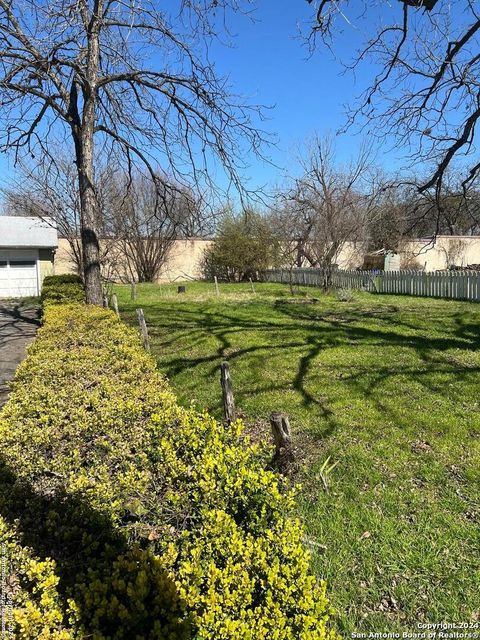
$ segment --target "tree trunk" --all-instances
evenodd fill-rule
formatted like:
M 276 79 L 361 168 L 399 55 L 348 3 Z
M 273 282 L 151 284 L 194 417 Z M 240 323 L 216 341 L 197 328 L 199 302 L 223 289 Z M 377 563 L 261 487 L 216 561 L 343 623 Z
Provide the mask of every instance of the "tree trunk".
M 102 306 L 103 300 L 100 265 L 100 252 L 98 234 L 100 224 L 98 206 L 94 183 L 94 140 L 97 88 L 97 77 L 99 66 L 99 27 L 101 23 L 103 8 L 102 0 L 98 0 L 95 4 L 89 27 L 87 50 L 87 65 L 86 78 L 80 84 L 83 96 L 83 110 L 81 118 L 78 111 L 77 88 L 77 79 L 73 79 L 70 97 L 70 112 L 72 116 L 80 196 L 81 220 L 80 219 L 85 292 L 87 304 L 92 304 Z
M 289 283 L 290 293 L 293 297 L 294 294 L 293 281 L 293 269 L 290 265 L 289 272 Z
M 83 169 L 79 168 L 79 178 L 81 209 L 81 232 L 84 280 L 87 304 L 93 304 L 101 306 L 103 302 L 102 295 L 102 289 L 100 267 L 100 253 L 98 237 L 98 217 L 96 197 L 91 179 L 85 176 L 85 166 Z

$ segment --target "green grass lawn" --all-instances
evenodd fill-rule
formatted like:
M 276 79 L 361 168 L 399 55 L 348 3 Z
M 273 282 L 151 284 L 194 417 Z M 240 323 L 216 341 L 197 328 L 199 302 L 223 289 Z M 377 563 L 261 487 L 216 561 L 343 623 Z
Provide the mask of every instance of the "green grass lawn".
M 186 283 L 187 294 L 178 296 L 175 285 L 139 285 L 137 302 L 131 302 L 129 287 L 117 287 L 123 319 L 136 324 L 135 307 L 143 307 L 150 333 L 153 353 L 183 405 L 194 403 L 221 418 L 220 362 L 229 360 L 237 406 L 257 436 L 269 438 L 268 416 L 274 409 L 288 413 L 302 466 L 297 478 L 302 484 L 299 494 L 299 513 L 305 523 L 315 573 L 327 581 L 330 595 L 338 611 L 337 628 L 345 635 L 354 631 L 414 631 L 418 622 L 480 622 L 480 306 L 450 301 L 357 293 L 351 302 L 341 302 L 314 289 L 301 289 L 295 300 L 283 285 L 256 285 L 256 295 L 248 285 L 221 285 L 221 296 L 216 298 L 213 284 Z M 325 491 L 319 471 L 326 458 L 338 464 L 328 477 L 329 492 Z M 317 304 L 303 304 L 307 296 L 318 296 Z

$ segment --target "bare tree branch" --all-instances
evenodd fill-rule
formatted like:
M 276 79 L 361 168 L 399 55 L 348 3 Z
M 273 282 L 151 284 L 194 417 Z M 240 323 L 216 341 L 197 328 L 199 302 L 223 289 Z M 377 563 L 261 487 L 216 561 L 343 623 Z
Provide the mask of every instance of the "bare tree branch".
M 320 42 L 331 50 L 341 29 L 355 29 L 356 34 L 363 32 L 367 34 L 351 61 L 344 61 L 345 69 L 354 72 L 364 63 L 380 69 L 368 84 L 362 95 L 349 109 L 347 126 L 358 125 L 361 130 L 381 142 L 392 141 L 406 150 L 408 165 L 428 169 L 428 175 L 417 182 L 419 192 L 434 191 L 439 209 L 443 181 L 449 168 L 456 160 L 463 169 L 466 183 L 473 181 L 480 170 L 476 145 L 476 125 L 480 115 L 480 16 L 471 0 L 454 0 L 449 4 L 439 3 L 434 0 L 400 0 L 399 5 L 379 4 L 366 0 L 359 5 L 347 0 L 324 0 L 318 4 L 309 37 L 310 46 L 315 47 Z
M 107 150 L 115 158 L 120 170 L 131 176 L 135 166 L 143 166 L 157 185 L 159 202 L 165 193 L 164 182 L 171 183 L 173 192 L 178 187 L 217 190 L 213 175 L 222 166 L 228 183 L 245 195 L 243 172 L 246 167 L 245 158 L 251 153 L 259 155 L 266 138 L 255 123 L 262 110 L 232 94 L 225 80 L 218 76 L 208 57 L 209 43 L 223 32 L 226 15 L 231 12 L 249 11 L 251 0 L 201 0 L 197 2 L 178 2 L 178 12 L 160 7 L 152 0 L 139 3 L 134 0 L 23 0 L 22 4 L 0 0 L 0 151 L 11 151 L 18 160 L 22 155 L 45 156 L 55 162 L 50 143 L 52 139 L 63 140 L 73 146 L 80 198 L 80 222 L 87 301 L 101 304 L 101 291 L 98 236 L 101 225 L 101 213 L 95 188 L 96 149 Z

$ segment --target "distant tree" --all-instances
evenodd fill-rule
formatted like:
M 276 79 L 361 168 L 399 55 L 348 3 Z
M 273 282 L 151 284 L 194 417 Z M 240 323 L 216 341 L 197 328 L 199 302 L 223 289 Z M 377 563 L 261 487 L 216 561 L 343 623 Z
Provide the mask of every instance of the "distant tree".
M 337 160 L 334 145 L 331 139 L 316 138 L 311 145 L 307 155 L 301 159 L 302 175 L 294 181 L 292 187 L 281 196 L 282 206 L 279 214 L 280 220 L 278 228 L 283 231 L 283 246 L 297 262 L 298 266 L 305 265 L 322 268 L 325 275 L 325 288 L 329 287 L 332 270 L 338 259 L 340 253 L 348 242 L 366 242 L 368 238 L 368 226 L 378 213 L 378 201 L 383 185 L 377 183 L 377 174 L 372 169 L 369 153 L 365 147 L 361 148 L 357 156 L 346 165 L 342 167 Z
M 14 180 L 4 185 L 1 189 L 5 199 L 4 207 L 6 215 L 39 217 L 45 220 L 52 220 L 57 228 L 60 236 L 68 241 L 71 260 L 78 274 L 83 275 L 82 247 L 80 240 L 80 204 L 75 167 L 61 150 L 57 149 L 57 157 L 55 165 L 39 161 L 34 167 L 24 161 L 17 165 Z
M 289 283 L 291 295 L 294 295 L 294 280 L 293 276 L 295 268 L 302 267 L 305 259 L 303 252 L 303 248 L 308 241 L 309 233 L 309 225 L 304 225 L 305 221 L 297 215 L 298 212 L 292 210 L 289 205 L 288 198 L 286 201 L 284 194 L 280 194 L 276 201 L 269 214 L 269 218 L 272 229 L 274 229 L 278 242 L 278 265 L 289 271 Z
M 209 182 L 211 158 L 216 157 L 216 168 L 223 166 L 231 183 L 241 188 L 241 173 L 246 152 L 258 153 L 263 138 L 251 121 L 252 109 L 231 95 L 224 79 L 218 77 L 214 65 L 209 62 L 208 46 L 224 28 L 225 13 L 250 6 L 248 0 L 207 0 L 158 3 L 153 0 L 49 0 L 26 0 L 19 2 L 0 0 L 0 151 L 11 151 L 16 158 L 22 153 L 56 162 L 51 144 L 55 140 L 73 147 L 80 204 L 80 229 L 86 298 L 89 303 L 102 304 L 99 237 L 102 225 L 96 188 L 96 151 L 101 151 L 103 167 L 110 163 L 123 166 L 130 174 L 135 163 L 141 165 L 158 187 L 158 199 L 188 177 L 196 183 Z M 159 161 L 162 165 L 162 175 L 155 171 Z M 173 178 L 165 184 L 165 175 Z
M 166 260 L 175 239 L 193 234 L 200 235 L 212 225 L 211 212 L 203 207 L 193 192 L 179 185 L 174 190 L 167 189 L 162 198 L 158 198 L 158 187 L 148 175 L 134 174 L 121 174 L 108 166 L 97 172 L 95 188 L 102 224 L 99 230 L 99 259 L 103 281 L 117 280 L 154 281 Z M 63 150 L 57 148 L 55 165 L 42 161 L 32 166 L 22 162 L 17 171 L 15 181 L 3 188 L 6 209 L 9 214 L 39 217 L 45 220 L 53 220 L 61 236 L 68 241 L 71 261 L 79 274 L 83 276 L 83 257 L 80 234 L 80 198 L 74 167 Z
M 214 277 L 227 281 L 241 281 L 250 279 L 257 280 L 268 269 L 277 265 L 279 254 L 279 248 L 278 238 L 268 218 L 250 210 L 235 217 L 231 211 L 224 213 L 219 223 L 214 243 L 206 250 L 203 260 L 203 274 L 209 280 Z
M 410 220 L 415 214 L 419 197 L 417 192 L 407 187 L 392 186 L 393 178 L 384 180 L 388 186 L 379 192 L 375 214 L 367 222 L 366 236 L 368 250 L 373 251 L 381 249 L 397 252 L 406 236 L 413 233 L 412 224 L 417 223 Z
M 169 190 L 159 200 L 158 188 L 149 177 L 137 175 L 132 179 L 128 176 L 115 180 L 109 191 L 106 216 L 108 236 L 112 238 L 115 261 L 118 266 L 117 275 L 120 279 L 127 277 L 130 281 L 145 282 L 155 282 L 168 258 L 175 241 L 179 238 L 188 235 L 194 230 L 202 227 L 204 220 L 201 214 L 201 206 L 190 191 L 180 188 Z
M 451 235 L 474 235 L 480 231 L 480 193 L 477 180 L 467 185 L 462 185 L 462 179 L 457 172 L 447 171 L 443 178 L 441 191 L 437 194 L 426 192 L 416 198 L 415 206 L 409 216 L 412 235 L 422 236 Z

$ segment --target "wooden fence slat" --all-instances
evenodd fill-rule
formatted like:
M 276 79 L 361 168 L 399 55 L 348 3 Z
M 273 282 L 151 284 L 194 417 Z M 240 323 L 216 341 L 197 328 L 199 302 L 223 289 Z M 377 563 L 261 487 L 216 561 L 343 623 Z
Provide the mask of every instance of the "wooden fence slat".
M 428 272 L 409 270 L 372 272 L 366 271 L 336 270 L 331 275 L 331 288 L 348 288 L 364 290 L 371 292 L 462 300 L 480 301 L 480 272 L 464 271 L 436 272 Z M 287 283 L 291 280 L 292 284 L 323 287 L 324 271 L 319 268 L 295 268 L 291 270 L 273 269 L 266 272 L 265 281 Z

